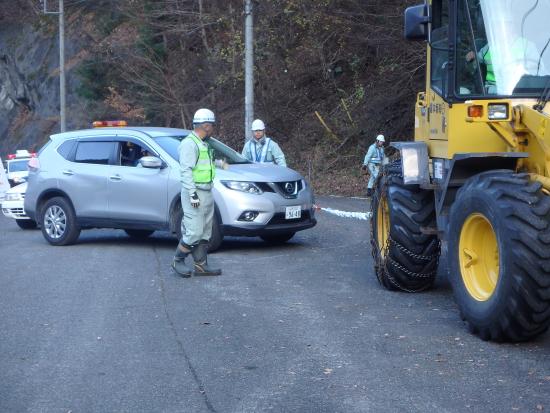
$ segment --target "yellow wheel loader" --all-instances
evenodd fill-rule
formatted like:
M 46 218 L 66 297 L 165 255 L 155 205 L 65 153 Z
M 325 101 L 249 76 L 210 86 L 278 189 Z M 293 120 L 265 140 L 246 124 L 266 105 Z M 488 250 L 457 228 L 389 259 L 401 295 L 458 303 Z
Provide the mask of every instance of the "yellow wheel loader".
M 405 13 L 405 37 L 411 40 L 424 40 L 427 44 L 426 85 L 424 91 L 418 94 L 415 109 L 415 141 L 391 143 L 398 155 L 383 166 L 372 201 L 371 240 L 375 269 L 379 281 L 386 289 L 418 293 L 431 287 L 437 274 L 440 256 L 445 260 L 457 306 L 470 331 L 485 340 L 506 341 L 523 341 L 531 339 L 547 330 L 550 324 L 550 114 L 550 0 L 428 0 L 424 4 L 408 8 Z

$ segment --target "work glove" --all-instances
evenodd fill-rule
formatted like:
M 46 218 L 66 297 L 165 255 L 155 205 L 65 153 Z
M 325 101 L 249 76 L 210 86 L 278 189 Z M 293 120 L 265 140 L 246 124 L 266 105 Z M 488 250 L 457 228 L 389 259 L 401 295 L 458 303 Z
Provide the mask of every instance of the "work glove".
M 200 200 L 196 191 L 190 194 L 190 202 L 192 207 L 197 208 L 198 208 L 200 204 Z

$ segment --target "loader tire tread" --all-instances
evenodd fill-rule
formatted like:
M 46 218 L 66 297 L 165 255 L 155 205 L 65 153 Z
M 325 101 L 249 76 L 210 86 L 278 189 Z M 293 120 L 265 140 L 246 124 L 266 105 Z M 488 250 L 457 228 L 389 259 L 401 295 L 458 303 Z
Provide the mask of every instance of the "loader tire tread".
M 408 292 L 418 292 L 431 288 L 436 278 L 440 249 L 440 244 L 436 235 L 422 233 L 422 227 L 435 227 L 435 207 L 433 191 L 423 189 L 416 185 L 404 185 L 401 167 L 401 161 L 397 160 L 385 166 L 377 180 L 375 191 L 371 204 L 371 243 L 376 275 L 381 285 L 390 290 L 398 290 Z M 390 218 L 390 227 L 388 245 L 384 246 L 378 245 L 377 227 L 378 213 L 378 205 L 382 197 L 386 197 Z M 386 255 L 382 254 L 381 248 L 386 248 Z
M 542 192 L 540 183 L 530 181 L 528 174 L 519 174 L 505 170 L 482 173 L 469 179 L 457 193 L 455 201 L 450 211 L 449 242 L 449 277 L 453 286 L 454 295 L 462 317 L 471 332 L 478 335 L 484 340 L 521 342 L 531 339 L 547 330 L 550 325 L 550 197 Z M 460 271 L 458 246 L 462 224 L 469 215 L 476 212 L 486 213 L 496 234 L 499 247 L 499 276 L 495 290 L 489 299 L 482 303 L 474 299 L 466 290 Z

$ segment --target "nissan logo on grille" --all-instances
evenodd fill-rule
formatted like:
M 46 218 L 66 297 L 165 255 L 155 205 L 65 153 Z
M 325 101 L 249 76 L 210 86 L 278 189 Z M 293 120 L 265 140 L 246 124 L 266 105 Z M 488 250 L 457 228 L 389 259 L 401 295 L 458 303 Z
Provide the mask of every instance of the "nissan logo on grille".
M 285 182 L 284 188 L 287 194 L 292 194 L 294 191 L 294 184 L 291 182 L 287 182 L 286 184 Z

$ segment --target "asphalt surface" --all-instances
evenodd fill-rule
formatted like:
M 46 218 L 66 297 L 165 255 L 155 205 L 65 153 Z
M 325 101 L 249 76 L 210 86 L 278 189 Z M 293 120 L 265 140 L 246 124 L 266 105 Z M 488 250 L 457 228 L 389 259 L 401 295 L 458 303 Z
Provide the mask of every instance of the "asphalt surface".
M 484 342 L 468 333 L 459 317 L 443 269 L 433 290 L 420 294 L 392 293 L 380 288 L 372 271 L 368 222 L 320 212 L 316 228 L 297 234 L 286 246 L 270 246 L 255 238 L 230 238 L 209 260 L 223 268 L 224 276 L 183 279 L 173 274 L 169 266 L 177 241 L 160 232 L 143 242 L 130 239 L 122 231 L 92 230 L 83 232 L 76 246 L 54 248 L 46 243 L 39 230 L 22 231 L 13 221 L 0 216 L 0 412 L 483 412 L 550 412 L 550 333 L 524 344 L 499 344 Z M 345 211 L 366 212 L 367 201 L 343 198 L 319 198 L 319 205 Z

